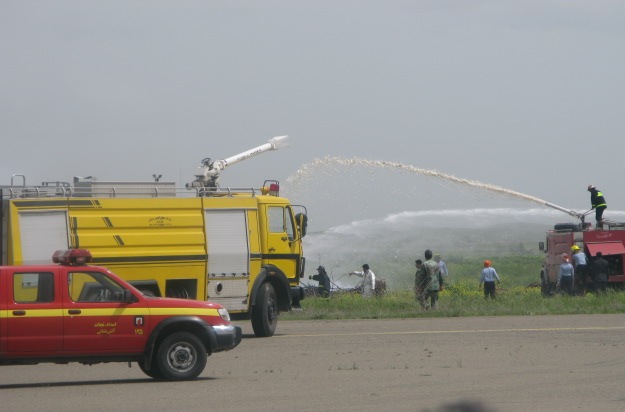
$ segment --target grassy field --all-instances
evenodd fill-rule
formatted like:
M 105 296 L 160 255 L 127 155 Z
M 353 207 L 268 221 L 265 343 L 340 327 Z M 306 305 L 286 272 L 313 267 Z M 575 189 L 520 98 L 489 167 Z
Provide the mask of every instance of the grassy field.
M 536 286 L 543 256 L 511 256 L 499 258 L 492 262 L 503 281 L 498 286 L 497 296 L 496 300 L 485 300 L 483 292 L 479 287 L 479 276 L 482 260 L 476 257 L 470 258 L 450 258 L 447 262 L 450 272 L 451 281 L 439 295 L 439 304 L 435 310 L 426 311 L 419 305 L 412 290 L 414 283 L 414 273 L 405 279 L 395 279 L 394 285 L 403 285 L 391 287 L 384 296 L 366 299 L 357 294 L 342 292 L 334 292 L 330 298 L 308 297 L 302 302 L 303 311 L 295 311 L 281 314 L 283 320 L 326 319 L 370 319 L 393 318 L 439 317 L 525 315 L 570 314 L 600 314 L 625 312 L 625 293 L 621 291 L 610 291 L 605 295 L 595 295 L 591 293 L 581 296 L 570 297 L 561 295 L 545 298 L 541 295 L 540 288 Z

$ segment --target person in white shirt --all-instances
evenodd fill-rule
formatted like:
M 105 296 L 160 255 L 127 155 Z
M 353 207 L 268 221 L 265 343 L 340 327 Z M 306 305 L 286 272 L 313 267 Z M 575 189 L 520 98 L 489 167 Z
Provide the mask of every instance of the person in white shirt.
M 362 297 L 369 297 L 373 296 L 375 289 L 375 275 L 370 269 L 368 264 L 363 264 L 362 271 L 355 271 L 350 273 L 349 275 L 355 275 L 363 278 L 363 284 Z

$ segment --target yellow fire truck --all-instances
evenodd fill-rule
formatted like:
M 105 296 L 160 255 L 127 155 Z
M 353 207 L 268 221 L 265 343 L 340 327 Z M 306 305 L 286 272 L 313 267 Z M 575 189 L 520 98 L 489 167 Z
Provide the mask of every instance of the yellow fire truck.
M 262 146 L 224 160 L 204 160 L 195 181 L 182 190 L 167 182 L 103 182 L 87 178 L 74 178 L 73 184 L 62 182 L 44 182 L 39 186 L 27 186 L 23 175 L 14 175 L 10 186 L 1 186 L 2 200 L 0 204 L 2 241 L 1 246 L 2 265 L 22 265 L 47 263 L 52 252 L 59 249 L 75 248 L 88 249 L 93 257 L 92 264 L 107 267 L 147 295 L 209 300 L 225 306 L 233 318 L 250 319 L 256 336 L 271 337 L 276 329 L 279 312 L 297 307 L 304 294 L 299 282 L 304 272 L 305 261 L 302 248 L 302 237 L 306 235 L 307 216 L 305 207 L 293 205 L 285 198 L 279 196 L 279 182 L 267 180 L 261 188 L 235 189 L 218 187 L 217 182 L 219 172 L 228 165 L 278 147 L 279 137 Z

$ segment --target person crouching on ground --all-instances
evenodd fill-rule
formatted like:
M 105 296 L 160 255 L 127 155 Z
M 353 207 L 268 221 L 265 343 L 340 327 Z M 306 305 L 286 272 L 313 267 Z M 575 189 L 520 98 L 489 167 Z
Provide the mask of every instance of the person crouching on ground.
M 323 266 L 320 266 L 317 268 L 318 274 L 311 277 L 312 279 L 317 281 L 318 285 L 317 292 L 319 296 L 324 297 L 329 297 L 331 288 L 330 280 L 328 274 Z
M 355 275 L 363 278 L 363 285 L 362 296 L 367 298 L 373 296 L 375 289 L 375 275 L 370 269 L 368 264 L 363 264 L 362 269 L 364 271 L 355 271 L 350 273 L 349 275 Z
M 480 281 L 480 286 L 484 285 L 484 292 L 485 298 L 489 298 L 494 299 L 496 295 L 496 290 L 495 281 L 500 284 L 500 279 L 495 269 L 491 265 L 491 261 L 487 260 L 483 260 L 484 267 L 481 274 Z

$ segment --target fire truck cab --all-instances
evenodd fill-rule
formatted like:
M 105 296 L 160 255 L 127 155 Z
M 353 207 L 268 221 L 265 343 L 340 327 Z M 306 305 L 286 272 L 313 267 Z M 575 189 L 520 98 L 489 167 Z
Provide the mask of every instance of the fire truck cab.
M 150 297 L 145 296 L 138 290 L 105 268 L 88 265 L 92 255 L 87 250 L 71 249 L 53 253 L 53 264 L 24 266 L 0 266 L 0 365 L 15 365 L 77 362 L 88 365 L 106 362 L 137 362 L 141 370 L 152 378 L 170 380 L 187 380 L 196 378 L 204 370 L 209 354 L 234 349 L 241 341 L 241 328 L 231 324 L 228 311 L 219 304 L 192 300 Z

